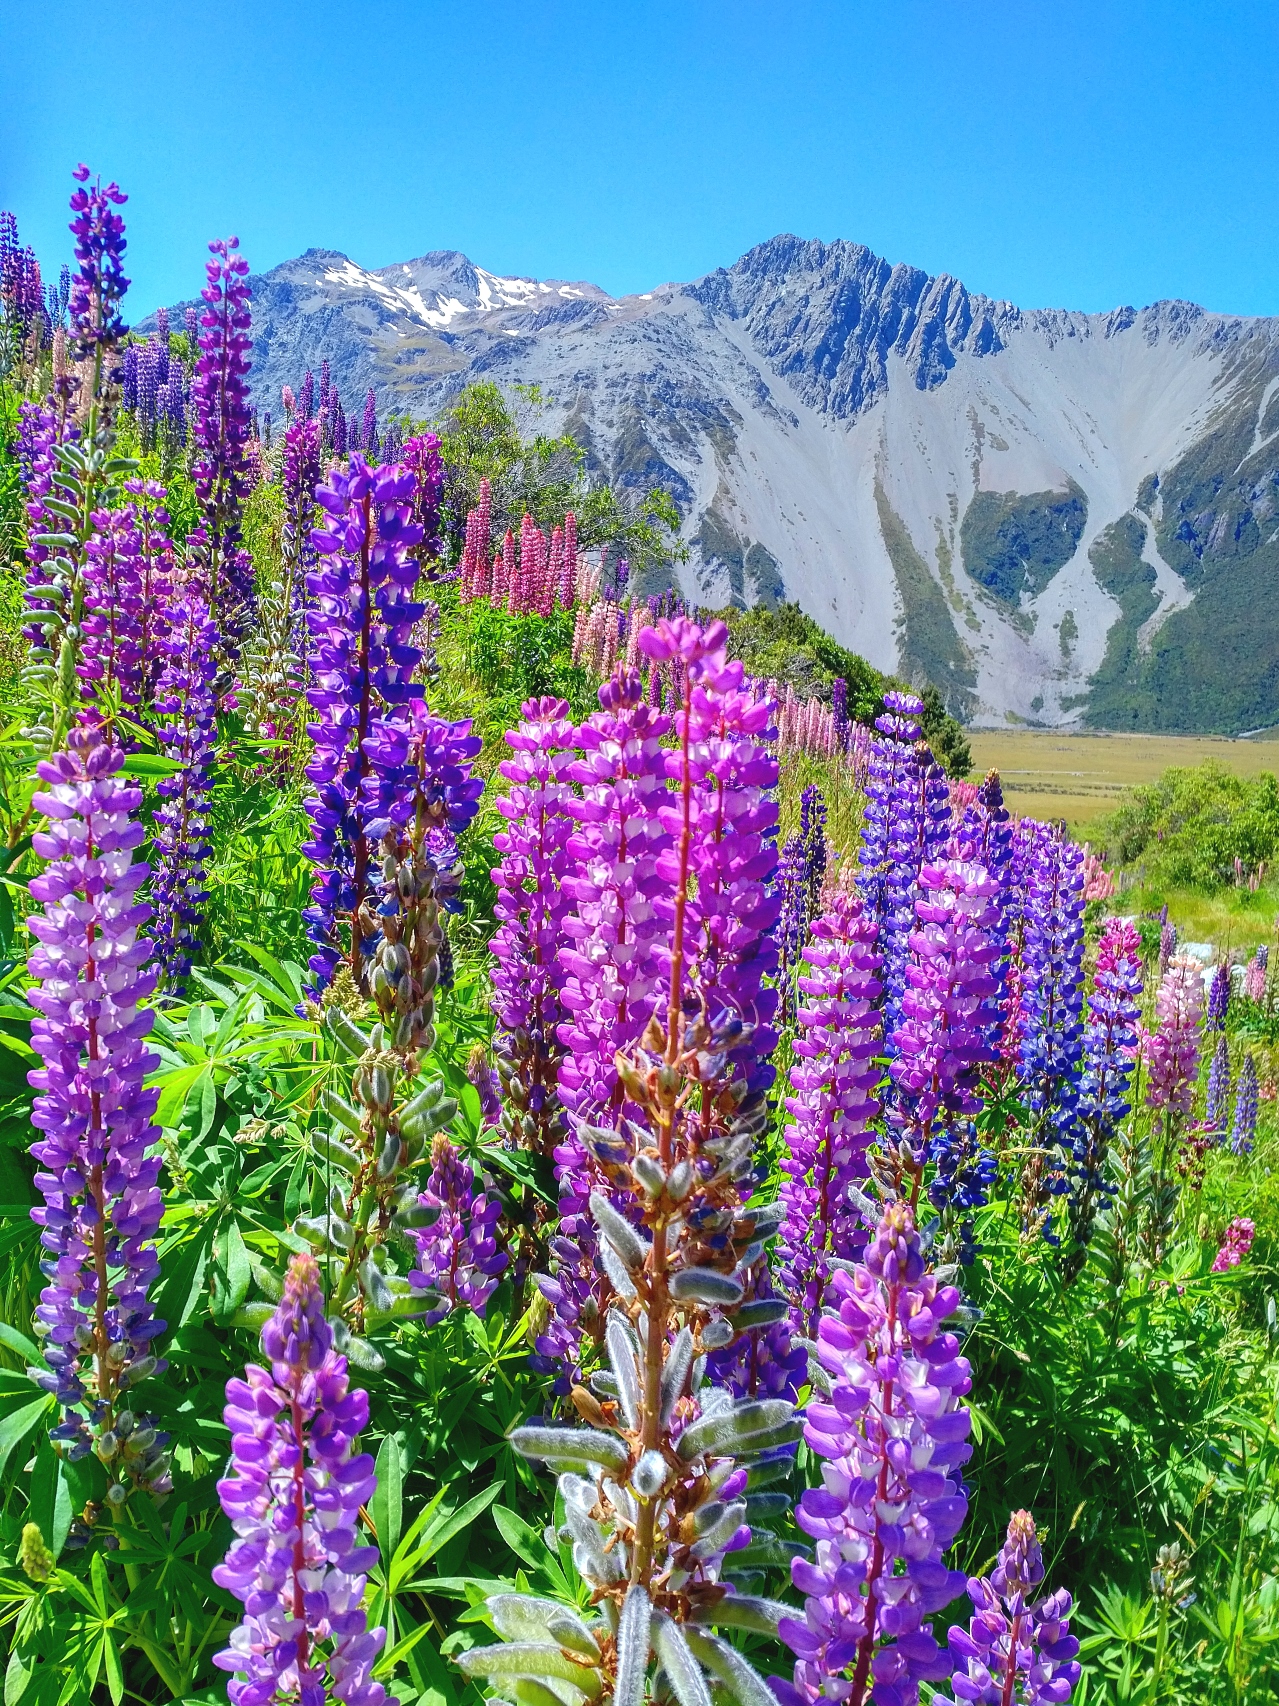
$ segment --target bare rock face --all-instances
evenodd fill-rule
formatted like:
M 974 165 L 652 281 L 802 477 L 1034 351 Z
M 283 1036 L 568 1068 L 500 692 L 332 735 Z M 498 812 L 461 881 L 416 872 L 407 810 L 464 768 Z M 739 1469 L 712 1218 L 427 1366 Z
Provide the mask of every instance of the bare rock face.
M 253 280 L 255 400 L 279 417 L 279 389 L 327 359 L 349 414 L 372 386 L 382 408 L 432 417 L 469 381 L 537 382 L 552 400 L 548 425 L 567 424 L 586 446 L 593 467 L 623 489 L 665 485 L 678 503 L 691 556 L 679 574 L 698 603 L 797 600 L 834 635 L 881 666 L 939 683 L 951 709 L 972 721 L 1234 732 L 1279 722 L 1279 320 L 1225 317 L 1179 301 L 1100 315 L 1016 308 L 844 241 L 828 244 L 782 235 L 701 280 L 615 300 L 589 282 L 498 277 L 450 250 L 369 272 L 335 251 L 313 250 Z

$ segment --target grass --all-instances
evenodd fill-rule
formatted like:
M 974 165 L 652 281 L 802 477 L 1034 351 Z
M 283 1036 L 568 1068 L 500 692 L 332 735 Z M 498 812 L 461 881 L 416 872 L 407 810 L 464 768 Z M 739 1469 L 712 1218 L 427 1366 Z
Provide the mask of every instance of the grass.
M 1023 729 L 969 730 L 974 778 L 993 767 L 999 771 L 1010 810 L 1041 819 L 1064 818 L 1073 834 L 1087 840 L 1090 825 L 1117 809 L 1125 788 L 1157 779 L 1170 766 L 1192 766 L 1213 757 L 1242 776 L 1252 777 L 1265 770 L 1279 770 L 1279 742 L 1272 738 L 1245 740 L 1194 736 L 1075 734 Z

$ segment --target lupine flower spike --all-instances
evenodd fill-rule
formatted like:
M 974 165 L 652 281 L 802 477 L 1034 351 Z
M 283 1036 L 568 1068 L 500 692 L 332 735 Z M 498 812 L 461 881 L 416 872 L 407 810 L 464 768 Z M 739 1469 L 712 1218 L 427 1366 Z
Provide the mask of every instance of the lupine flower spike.
M 387 1694 L 371 1673 L 387 1631 L 367 1628 L 362 1602 L 368 1572 L 379 1558 L 376 1546 L 360 1545 L 361 1510 L 377 1488 L 372 1456 L 354 1451 L 356 1438 L 368 1421 L 368 1394 L 349 1387 L 346 1358 L 335 1354 L 314 1257 L 302 1255 L 292 1258 L 280 1303 L 262 1329 L 261 1346 L 271 1368 L 249 1364 L 244 1378 L 227 1381 L 224 1417 L 232 1439 L 231 1471 L 218 1485 L 219 1498 L 237 1536 L 213 1580 L 245 1604 L 245 1616 L 213 1663 L 235 1675 L 227 1689 L 232 1706 L 270 1706 L 276 1702 L 322 1703 L 332 1697 L 349 1706 L 383 1706 Z

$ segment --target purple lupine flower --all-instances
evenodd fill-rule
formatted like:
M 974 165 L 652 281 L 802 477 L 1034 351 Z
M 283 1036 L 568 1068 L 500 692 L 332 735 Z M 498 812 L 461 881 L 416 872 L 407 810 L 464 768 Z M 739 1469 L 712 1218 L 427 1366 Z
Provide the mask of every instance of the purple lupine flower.
M 118 712 L 135 719 L 141 710 L 143 669 L 142 544 L 134 506 L 126 505 L 119 509 L 95 511 L 91 518 L 95 530 L 87 542 L 85 570 L 85 613 L 81 626 L 83 638 L 77 670 L 95 707 L 94 715 L 112 720 Z
M 208 244 L 213 258 L 207 263 L 197 362 L 191 389 L 194 423 L 195 462 L 192 473 L 200 508 L 200 523 L 187 540 L 202 594 L 223 636 L 233 640 L 242 632 L 252 607 L 253 565 L 241 542 L 241 508 L 250 485 L 246 455 L 250 424 L 248 379 L 251 354 L 248 263 L 238 252 L 238 237 Z
M 1060 1147 L 1073 1148 L 1077 1132 L 1076 1100 L 1083 1043 L 1083 852 L 1054 828 L 1038 824 L 1026 854 L 1018 1023 L 1020 1036 L 1019 1069 L 1023 1097 L 1033 1116 L 1031 1152 L 1023 1167 L 1023 1228 L 1028 1234 L 1040 1230 L 1051 1243 L 1059 1239 L 1051 1224 L 1051 1198 L 1065 1194 L 1070 1187 Z
M 801 801 L 800 834 L 803 850 L 808 913 L 809 919 L 815 917 L 819 910 L 822 891 L 826 877 L 828 858 L 825 828 L 827 819 L 827 807 L 820 788 L 815 784 L 809 784 L 802 792 Z
M 1231 993 L 1231 969 L 1228 961 L 1221 961 L 1216 968 L 1209 987 L 1205 1017 L 1205 1031 L 1210 1032 L 1224 1032 Z
M 333 452 L 339 458 L 345 457 L 348 452 L 349 444 L 347 423 L 343 408 L 339 400 L 337 405 L 335 422 L 333 430 Z
M 1069 1201 L 1070 1245 L 1064 1264 L 1067 1279 L 1075 1277 L 1082 1268 L 1101 1199 L 1112 1190 L 1105 1180 L 1106 1157 L 1115 1132 L 1132 1107 L 1130 1085 L 1138 1054 L 1140 1005 L 1143 986 L 1140 934 L 1135 924 L 1123 919 L 1109 919 L 1103 928 L 1083 1035 L 1083 1053 L 1076 1108 L 1080 1134 L 1075 1143 L 1075 1165 Z
M 479 1096 L 481 1121 L 484 1127 L 496 1127 L 500 1116 L 501 1108 L 498 1091 L 499 1087 L 497 1075 L 489 1061 L 487 1050 L 481 1041 L 473 1044 L 467 1058 L 466 1077 Z
M 1165 905 L 1162 919 L 1159 952 L 1159 972 L 1161 979 L 1165 974 L 1177 951 L 1178 937 L 1177 927 L 1167 918 L 1167 909 Z
M 314 376 L 311 370 L 307 369 L 298 393 L 298 417 L 304 421 L 311 421 L 315 411 L 315 383 Z
M 184 309 L 184 329 L 188 347 L 189 358 L 193 364 L 198 356 L 199 329 L 199 312 L 194 306 L 190 305 Z
M 1240 1155 L 1250 1153 L 1255 1139 L 1259 1102 L 1259 1085 L 1255 1056 L 1250 1052 L 1245 1055 L 1240 1073 L 1230 1137 L 1230 1146 L 1233 1153 Z
M 134 479 L 125 482 L 125 492 L 130 501 L 138 532 L 139 572 L 138 595 L 139 604 L 137 642 L 140 655 L 139 703 L 144 712 L 150 706 L 166 655 L 165 644 L 169 629 L 175 567 L 166 489 L 157 483 Z
M 151 887 L 157 954 L 168 990 L 181 994 L 196 953 L 208 895 L 206 870 L 212 851 L 209 817 L 215 753 L 216 713 L 216 627 L 200 593 L 189 587 L 172 608 L 165 650 L 167 659 L 157 685 L 154 707 L 157 740 L 165 755 L 182 767 L 157 783 L 160 802 L 155 815 L 154 866 Z
M 323 411 L 331 407 L 331 367 L 327 358 L 323 358 L 321 362 L 318 399 L 319 409 Z
M 872 738 L 867 780 L 865 814 L 861 838 L 859 883 L 868 916 L 879 928 L 884 918 L 887 902 L 887 884 L 890 844 L 894 823 L 905 801 L 911 798 L 908 782 L 903 793 L 903 781 L 915 766 L 922 703 L 915 695 L 892 692 L 885 696 L 886 712 L 875 722 L 879 733 Z
M 113 181 L 103 187 L 99 178 L 88 188 L 81 187 L 72 193 L 69 205 L 74 216 L 70 226 L 78 269 L 72 281 L 69 306 L 76 355 L 94 360 L 93 396 L 97 396 L 104 379 L 112 378 L 104 365 L 127 331 L 118 307 L 130 283 L 123 273 L 123 259 L 126 247 L 124 219 L 114 210 L 128 200 Z M 89 167 L 80 163 L 71 174 L 82 187 L 90 179 Z
M 851 739 L 851 725 L 848 710 L 848 691 L 847 680 L 843 677 L 838 677 L 833 681 L 831 700 L 833 721 L 836 740 L 840 750 L 846 752 L 849 747 Z
M 922 741 L 916 749 L 912 766 L 904 776 L 898 793 L 899 807 L 890 827 L 884 918 L 880 929 L 885 1033 L 891 1054 L 908 982 L 909 940 L 914 927 L 914 904 L 923 865 L 944 860 L 951 824 L 948 787 L 945 776 Z
M 232 1706 L 265 1706 L 288 1699 L 320 1706 L 331 1697 L 351 1706 L 382 1706 L 388 1698 L 371 1671 L 385 1640 L 386 1629 L 367 1630 L 362 1602 L 368 1571 L 379 1560 L 376 1546 L 359 1546 L 361 1510 L 377 1488 L 372 1456 L 352 1449 L 368 1418 L 368 1394 L 349 1385 L 346 1359 L 334 1352 L 314 1256 L 298 1255 L 290 1263 L 282 1300 L 262 1330 L 261 1343 L 271 1370 L 250 1363 L 242 1380 L 227 1381 L 224 1419 L 232 1437 L 231 1471 L 218 1484 L 219 1499 L 237 1537 L 212 1579 L 244 1604 L 245 1616 L 212 1662 L 235 1675 L 227 1690 Z
M 160 1061 L 143 1043 L 153 1020 L 144 1003 L 156 984 L 150 944 L 139 932 L 150 911 L 135 898 L 148 866 L 132 861 L 144 831 L 132 816 L 142 804 L 142 790 L 118 777 L 124 757 L 104 744 L 97 728 L 72 730 L 67 749 L 36 766 L 46 790 L 32 799 L 48 826 L 33 835 L 33 850 L 49 864 L 28 886 L 44 910 L 27 921 L 36 944 L 29 957 L 32 1045 L 44 1064 L 28 1076 L 36 1094 L 31 1121 L 42 1137 L 31 1149 L 40 1168 L 34 1179 L 46 1202 L 31 1213 L 40 1228 L 47 1284 L 36 1312 L 48 1367 L 37 1383 L 55 1393 L 67 1414 L 53 1435 L 74 1459 L 95 1448 L 114 1483 L 129 1478 L 160 1493 L 167 1489 L 167 1463 L 153 1430 L 141 1431 L 132 1449 L 116 1424 L 133 1386 L 166 1365 L 156 1360 L 155 1341 L 166 1324 L 156 1318 L 148 1292 L 160 1273 L 155 1241 L 162 1214 L 155 1114 L 158 1090 L 144 1088 L 144 1078 Z
M 1006 1539 L 989 1578 L 971 1577 L 966 1585 L 975 1613 L 966 1630 L 953 1625 L 949 1632 L 950 1655 L 955 1667 L 949 1694 L 937 1693 L 936 1701 L 997 1706 L 1064 1706 L 1081 1674 L 1078 1641 L 1068 1632 L 1072 1598 L 1064 1589 L 1036 1601 L 1033 1596 L 1044 1575 L 1041 1549 L 1030 1513 L 1016 1511 L 1009 1521 Z
M 1169 1148 L 1189 1113 L 1199 1066 L 1200 1034 L 1203 1016 L 1203 976 L 1198 962 L 1189 956 L 1175 954 L 1162 978 L 1155 1002 L 1156 1030 L 1142 1037 L 1142 1051 L 1148 1070 L 1146 1101 L 1155 1116 L 1155 1126 Z
M 783 1148 L 780 1198 L 786 1209 L 778 1248 L 782 1289 L 792 1302 L 791 1321 L 796 1333 L 814 1337 L 835 1261 L 851 1261 L 867 1242 L 856 1211 L 847 1199 L 847 1187 L 868 1177 L 866 1153 L 880 1107 L 875 1091 L 883 1072 L 877 1061 L 881 1043 L 874 927 L 856 897 L 839 893 L 815 923 L 803 956 L 810 970 L 798 980 L 801 996 L 786 1108 L 791 1117 Z
M 437 1136 L 432 1147 L 432 1170 L 418 1204 L 439 1209 L 439 1216 L 430 1227 L 410 1231 L 419 1261 L 408 1277 L 413 1288 L 436 1294 L 440 1301 L 421 1318 L 428 1325 L 438 1322 L 459 1305 L 467 1305 L 480 1317 L 510 1258 L 497 1247 L 495 1234 L 502 1209 L 498 1198 L 477 1190 L 472 1169 L 446 1137 Z
M 321 455 L 318 423 L 298 415 L 286 429 L 281 461 L 280 481 L 283 495 L 284 513 L 281 542 L 289 605 L 301 604 L 306 588 L 305 577 L 315 567 L 316 555 L 311 536 L 315 518 L 315 491 L 320 479 Z
M 492 940 L 492 1004 L 495 1020 L 494 1052 L 503 1094 L 505 1124 L 513 1140 L 550 1155 L 563 1131 L 557 1076 L 563 1050 L 558 1031 L 567 1014 L 561 999 L 563 972 L 557 960 L 563 920 L 572 899 L 563 887 L 569 865 L 568 840 L 572 827 L 566 808 L 573 791 L 566 778 L 577 740 L 565 700 L 545 698 L 524 702 L 520 727 L 505 734 L 513 755 L 498 767 L 511 789 L 496 803 L 507 827 L 493 838 L 500 862 L 491 874 L 498 892 L 494 912 L 498 927 Z
M 139 409 L 140 346 L 132 342 L 124 349 L 121 388 L 121 405 L 124 409 L 132 411 Z
M 59 583 L 50 580 L 46 565 L 57 548 L 40 542 L 43 536 L 61 532 L 65 523 L 47 503 L 50 496 L 65 502 L 65 492 L 54 488 L 60 485 L 57 448 L 63 436 L 54 410 L 25 401 L 19 405 L 19 428 L 14 448 L 26 500 L 27 535 L 26 554 L 29 565 L 23 600 L 31 618 L 22 631 L 33 651 L 56 659 L 59 653 L 61 631 L 66 619 L 65 592 Z
M 1018 902 L 1014 891 L 1013 826 L 1004 803 L 998 771 L 991 770 L 978 787 L 975 797 L 966 807 L 952 838 L 952 856 L 982 866 L 996 883 L 999 920 L 996 936 L 1000 951 L 991 969 L 997 985 L 997 1002 L 1002 1018 L 1006 1023 L 1009 1004 L 1009 960 L 1012 931 L 1017 920 Z
M 355 453 L 346 472 L 334 470 L 315 495 L 328 520 L 311 535 L 320 560 L 308 577 L 307 625 L 311 636 L 309 703 L 317 717 L 307 728 L 316 749 L 305 773 L 318 791 L 305 802 L 313 837 L 302 849 L 319 869 L 304 918 L 317 951 L 310 960 L 313 994 L 326 987 L 343 956 L 341 926 L 349 921 L 351 968 L 359 981 L 363 973 L 362 925 L 357 921 L 367 896 L 368 846 L 363 830 L 362 783 L 370 768 L 366 745 L 378 707 L 404 704 L 421 692 L 411 679 L 421 655 L 411 643 L 411 632 L 423 609 L 410 601 L 418 567 L 409 554 L 419 534 L 408 516 L 413 476 L 394 467 L 372 469 Z
M 361 432 L 361 448 L 368 459 L 376 459 L 379 455 L 379 444 L 376 400 L 374 391 L 371 387 L 367 392 L 363 413 Z
M 794 983 L 807 935 L 809 913 L 803 837 L 798 833 L 788 838 L 782 849 L 777 875 L 780 903 L 777 931 L 780 961 L 780 979 L 782 995 L 780 1010 L 783 1021 L 793 1016 L 795 1002 Z
M 183 371 L 180 363 L 175 360 L 170 364 L 168 380 L 157 401 L 159 423 L 168 441 L 175 449 L 185 446 L 187 434 L 186 417 L 186 396 Z
M 899 1095 L 892 1119 L 904 1128 L 919 1152 L 935 1129 L 978 1112 L 977 1090 L 983 1066 L 996 1058 L 992 1038 L 997 1024 L 996 985 L 991 968 L 998 954 L 998 886 L 983 867 L 952 860 L 921 867 L 915 908 L 918 924 L 908 939 L 910 954 L 900 1024 L 894 1036 L 890 1074 Z
M 1218 1037 L 1210 1067 L 1206 1091 L 1204 1124 L 1208 1133 L 1215 1134 L 1219 1138 L 1224 1134 L 1231 1087 L 1231 1070 L 1228 1038 L 1223 1034 Z
M 397 458 L 413 473 L 415 482 L 412 504 L 413 519 L 422 529 L 422 538 L 414 553 L 424 568 L 442 555 L 441 510 L 444 476 L 444 468 L 438 436 L 429 432 L 406 439 Z
M 965 1580 L 941 1562 L 966 1517 L 967 1501 L 959 1471 L 968 1458 L 969 1412 L 958 1402 L 972 1385 L 957 1337 L 941 1327 L 961 1302 L 957 1288 L 940 1285 L 927 1269 L 909 1206 L 895 1201 L 887 1206 L 861 1264 L 833 1274 L 830 1289 L 839 1313 L 825 1316 L 818 1327 L 818 1358 L 831 1381 L 831 1399 L 808 1407 L 804 1439 L 824 1462 L 822 1487 L 804 1493 L 795 1517 L 816 1544 L 813 1558 L 792 1561 L 792 1582 L 805 1596 L 804 1619 L 783 1618 L 778 1633 L 797 1656 L 793 1684 L 771 1680 L 782 1706 L 811 1706 L 827 1697 L 855 1706 L 915 1706 L 919 1681 L 944 1679 L 952 1667 L 924 1619 L 948 1604 Z

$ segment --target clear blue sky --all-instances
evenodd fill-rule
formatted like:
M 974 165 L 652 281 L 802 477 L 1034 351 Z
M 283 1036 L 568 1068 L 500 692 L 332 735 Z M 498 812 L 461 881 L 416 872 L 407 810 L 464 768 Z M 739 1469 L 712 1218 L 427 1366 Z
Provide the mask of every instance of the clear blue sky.
M 495 272 L 591 279 L 616 294 L 699 276 L 779 231 L 853 240 L 1025 306 L 1109 307 L 1178 295 L 1238 313 L 1278 313 L 1279 7 L 1265 3 L 1090 4 L 1082 0 L 588 0 L 337 3 L 328 0 L 240 0 L 162 5 L 14 1 L 0 8 L 0 196 L 47 265 L 66 259 L 65 204 L 71 166 L 82 158 L 127 189 L 132 318 L 195 293 L 207 238 L 237 231 L 255 271 L 315 246 L 338 248 L 368 267 L 454 247 Z

